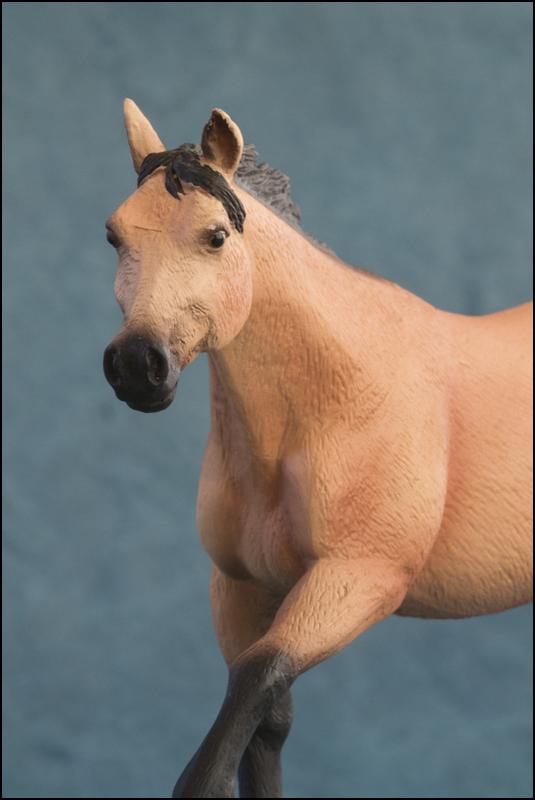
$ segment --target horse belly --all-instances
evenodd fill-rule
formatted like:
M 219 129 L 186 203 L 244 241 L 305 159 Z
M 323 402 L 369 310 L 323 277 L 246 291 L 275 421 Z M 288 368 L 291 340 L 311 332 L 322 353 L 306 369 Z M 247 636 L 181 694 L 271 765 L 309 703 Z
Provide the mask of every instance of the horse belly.
M 398 613 L 405 615 L 437 617 L 459 617 L 498 612 L 532 600 L 532 402 L 530 356 L 522 340 L 517 340 L 514 347 L 506 348 L 502 337 L 492 348 L 487 347 L 488 357 L 472 364 L 458 384 L 453 406 L 448 491 L 441 529 L 431 553 Z
M 448 497 L 441 528 L 434 546 L 423 568 L 414 581 L 408 594 L 398 613 L 404 615 L 438 618 L 462 617 L 499 612 L 531 601 L 533 572 L 530 472 L 527 470 L 514 487 L 506 486 L 499 480 L 467 481 Z
M 422 570 L 414 581 L 403 603 L 396 613 L 402 616 L 411 616 L 429 618 L 460 618 L 503 611 L 528 602 L 532 600 L 532 557 L 530 551 L 530 535 L 528 530 L 516 525 L 503 528 L 497 536 L 489 536 L 485 528 L 474 530 L 469 524 L 451 528 L 447 522 L 441 531 L 431 554 Z
M 501 437 L 495 427 L 492 446 L 480 439 L 479 448 L 463 452 L 462 464 L 452 465 L 449 489 L 441 528 L 434 546 L 421 572 L 414 582 L 401 614 L 414 612 L 416 616 L 461 617 L 502 611 L 530 601 L 532 596 L 533 557 L 532 546 L 532 469 L 530 424 L 524 419 L 510 423 L 508 437 Z

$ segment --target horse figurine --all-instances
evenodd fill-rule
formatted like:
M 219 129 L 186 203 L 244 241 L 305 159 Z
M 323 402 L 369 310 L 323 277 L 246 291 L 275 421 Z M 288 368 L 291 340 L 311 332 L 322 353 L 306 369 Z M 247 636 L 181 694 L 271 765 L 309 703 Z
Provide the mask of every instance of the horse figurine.
M 237 774 L 242 797 L 281 797 L 280 753 L 292 721 L 291 684 L 302 673 L 340 650 L 371 626 L 391 614 L 440 619 L 495 613 L 528 602 L 532 597 L 531 505 L 532 441 L 532 303 L 477 318 L 444 312 L 391 282 L 348 265 L 301 231 L 285 175 L 260 162 L 231 117 L 215 108 L 202 133 L 201 147 L 188 144 L 168 151 L 137 105 L 127 98 L 124 108 L 126 129 L 139 187 L 106 221 L 107 237 L 120 257 L 114 290 L 125 321 L 104 354 L 104 373 L 119 399 L 144 413 L 163 410 L 172 402 L 181 370 L 201 352 L 209 353 L 211 425 L 199 484 L 197 518 L 201 541 L 213 561 L 210 595 L 214 626 L 229 672 L 228 688 L 216 721 L 176 783 L 173 797 L 232 798 Z

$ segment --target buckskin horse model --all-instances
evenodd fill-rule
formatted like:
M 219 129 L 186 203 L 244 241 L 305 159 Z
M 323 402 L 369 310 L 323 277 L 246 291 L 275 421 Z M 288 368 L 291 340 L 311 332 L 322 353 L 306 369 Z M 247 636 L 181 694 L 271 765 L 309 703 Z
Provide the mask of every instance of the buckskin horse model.
M 298 675 L 340 650 L 373 624 L 393 613 L 430 618 L 464 617 L 501 611 L 529 601 L 532 595 L 531 503 L 532 410 L 531 353 L 532 304 L 477 318 L 443 312 L 387 280 L 348 266 L 300 230 L 285 176 L 257 160 L 255 149 L 244 146 L 240 129 L 224 111 L 214 109 L 202 135 L 201 147 L 187 145 L 168 151 L 133 101 L 125 100 L 126 127 L 139 187 L 107 220 L 108 239 L 120 255 L 115 290 L 125 321 L 104 355 L 104 371 L 118 398 L 139 411 L 159 411 L 172 403 L 180 371 L 200 352 L 208 352 L 211 383 L 211 427 L 199 485 L 197 517 L 201 540 L 212 559 L 211 603 L 216 632 L 229 669 L 228 689 L 217 720 L 176 783 L 173 797 L 231 797 L 237 772 L 242 797 L 281 797 L 280 750 L 291 726 L 291 685 Z

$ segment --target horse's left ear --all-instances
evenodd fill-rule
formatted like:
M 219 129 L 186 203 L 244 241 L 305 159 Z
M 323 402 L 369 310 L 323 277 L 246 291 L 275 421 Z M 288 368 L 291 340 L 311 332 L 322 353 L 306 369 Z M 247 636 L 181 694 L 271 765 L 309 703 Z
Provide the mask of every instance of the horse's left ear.
M 215 107 L 203 130 L 201 145 L 204 158 L 213 164 L 214 168 L 224 173 L 227 177 L 232 178 L 239 165 L 243 151 L 243 139 L 240 129 L 227 113 Z
M 141 165 L 146 156 L 151 153 L 162 152 L 167 149 L 164 145 L 148 119 L 142 113 L 134 101 L 127 97 L 124 101 L 124 120 L 128 138 L 132 158 L 136 172 L 139 173 Z

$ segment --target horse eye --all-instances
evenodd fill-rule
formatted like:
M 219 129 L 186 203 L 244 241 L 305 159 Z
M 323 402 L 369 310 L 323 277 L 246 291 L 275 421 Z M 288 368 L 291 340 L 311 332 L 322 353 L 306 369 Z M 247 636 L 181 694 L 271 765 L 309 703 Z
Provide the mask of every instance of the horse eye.
M 226 232 L 221 229 L 214 232 L 210 238 L 210 245 L 215 248 L 220 248 L 224 243 L 227 236 Z

